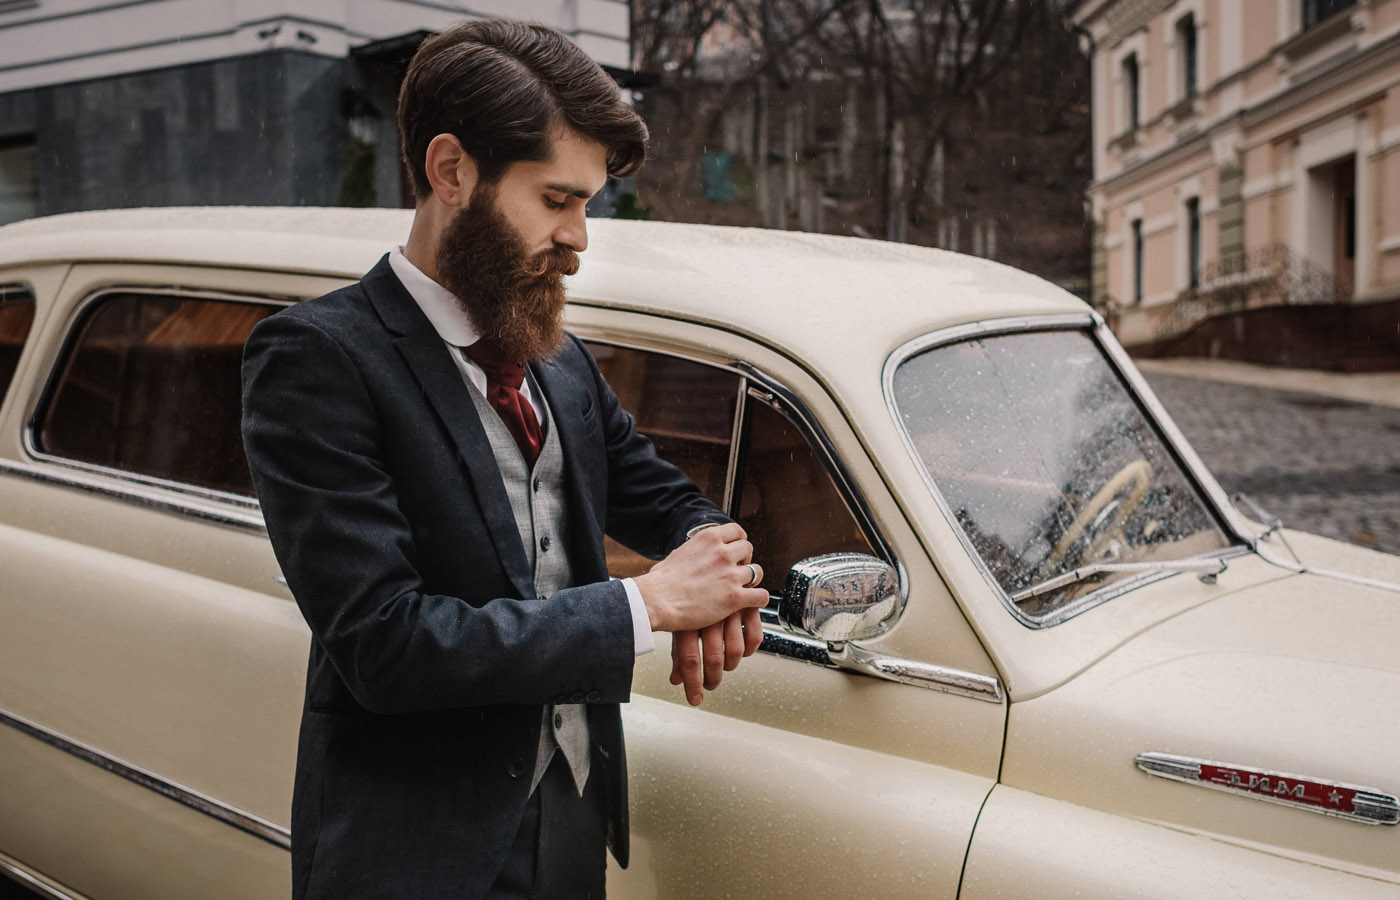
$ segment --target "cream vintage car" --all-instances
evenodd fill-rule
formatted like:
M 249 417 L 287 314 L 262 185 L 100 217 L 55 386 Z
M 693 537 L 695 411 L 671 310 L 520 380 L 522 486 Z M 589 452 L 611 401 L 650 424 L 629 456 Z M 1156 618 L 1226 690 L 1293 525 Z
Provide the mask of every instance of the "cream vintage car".
M 1400 559 L 1248 519 L 1231 505 L 1098 317 L 1069 293 L 1003 265 L 935 250 L 828 236 L 598 220 L 566 314 L 646 433 L 746 527 L 777 588 L 762 648 L 696 710 L 669 684 L 666 648 L 641 660 L 625 717 L 631 761 L 632 867 L 609 875 L 612 898 L 815 898 L 1400 897 Z M 68 215 L 0 227 L 0 871 L 43 896 L 118 900 L 275 898 L 289 893 L 288 811 L 309 633 L 281 579 L 250 485 L 238 432 L 240 344 L 261 317 L 356 278 L 409 229 L 406 211 L 168 209 Z M 615 573 L 648 564 L 613 546 Z

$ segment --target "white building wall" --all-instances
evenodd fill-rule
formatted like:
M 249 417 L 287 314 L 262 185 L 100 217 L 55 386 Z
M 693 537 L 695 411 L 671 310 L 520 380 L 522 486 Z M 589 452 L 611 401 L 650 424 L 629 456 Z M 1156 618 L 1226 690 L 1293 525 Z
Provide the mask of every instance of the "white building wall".
M 544 22 L 568 34 L 599 63 L 624 68 L 629 65 L 629 24 L 627 0 L 473 0 L 469 12 L 450 9 L 446 3 L 411 0 L 87 0 L 35 0 L 31 4 L 0 2 L 0 94 L 17 90 L 246 55 L 273 48 L 294 48 L 324 56 L 343 57 L 354 46 L 422 29 L 438 30 L 469 15 L 509 17 Z

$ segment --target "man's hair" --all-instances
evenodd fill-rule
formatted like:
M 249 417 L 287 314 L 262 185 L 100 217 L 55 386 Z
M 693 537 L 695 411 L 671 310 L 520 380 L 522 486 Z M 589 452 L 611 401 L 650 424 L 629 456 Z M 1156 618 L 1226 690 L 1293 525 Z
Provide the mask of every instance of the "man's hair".
M 512 163 L 523 161 L 542 161 L 550 157 L 553 132 L 562 125 L 605 147 L 608 174 L 623 177 L 637 172 L 645 161 L 647 130 L 639 115 L 622 100 L 617 85 L 600 66 L 561 33 L 545 26 L 506 20 L 469 20 L 435 34 L 422 43 L 411 62 L 400 91 L 398 109 L 401 150 L 417 197 L 425 197 L 431 190 L 425 169 L 426 148 L 435 136 L 446 133 L 455 136 L 477 165 L 479 179 L 488 184 L 497 182 Z

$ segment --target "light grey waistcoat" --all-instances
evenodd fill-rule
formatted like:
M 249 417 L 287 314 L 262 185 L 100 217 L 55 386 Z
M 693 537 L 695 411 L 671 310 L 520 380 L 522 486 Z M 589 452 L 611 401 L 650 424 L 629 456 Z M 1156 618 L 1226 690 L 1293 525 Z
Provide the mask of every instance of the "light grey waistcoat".
M 528 469 L 519 448 L 504 422 L 473 383 L 464 378 L 494 453 L 533 575 L 536 594 L 542 597 L 572 585 L 572 574 L 566 551 L 567 521 L 562 447 L 545 403 L 545 418 L 540 424 L 545 441 L 532 470 Z M 584 704 L 551 704 L 544 707 L 540 742 L 530 791 L 534 792 L 557 748 L 563 752 L 581 796 L 589 774 L 590 740 Z M 532 378 L 530 386 L 536 398 L 544 396 Z

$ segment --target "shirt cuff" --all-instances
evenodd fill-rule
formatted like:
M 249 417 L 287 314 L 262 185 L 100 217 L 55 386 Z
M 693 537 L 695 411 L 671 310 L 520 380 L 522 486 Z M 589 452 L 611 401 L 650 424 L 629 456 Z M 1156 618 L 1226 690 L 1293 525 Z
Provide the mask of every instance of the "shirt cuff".
M 655 645 L 650 626 L 650 620 L 639 589 L 632 578 L 623 578 L 622 582 L 631 610 L 634 638 L 634 654 L 638 657 L 653 651 Z

